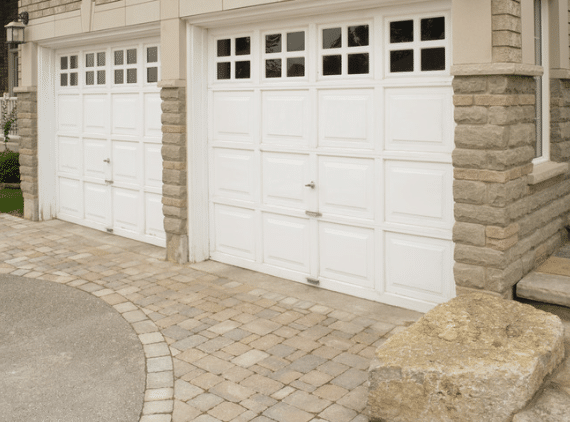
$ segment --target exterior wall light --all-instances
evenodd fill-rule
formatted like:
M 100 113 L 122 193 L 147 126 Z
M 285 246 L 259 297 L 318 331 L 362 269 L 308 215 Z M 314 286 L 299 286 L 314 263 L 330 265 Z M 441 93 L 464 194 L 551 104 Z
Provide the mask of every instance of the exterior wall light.
M 28 12 L 23 12 L 18 15 L 19 20 L 13 21 L 6 25 L 5 26 L 7 32 L 6 43 L 14 47 L 20 44 L 25 43 L 24 34 L 24 29 L 29 21 L 29 17 Z

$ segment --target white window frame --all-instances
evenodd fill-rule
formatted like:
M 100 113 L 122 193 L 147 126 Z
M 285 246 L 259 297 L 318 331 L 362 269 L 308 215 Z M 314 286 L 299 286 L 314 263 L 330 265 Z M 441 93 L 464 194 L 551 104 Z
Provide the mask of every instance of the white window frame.
M 541 154 L 536 156 L 532 163 L 536 165 L 550 160 L 550 79 L 549 44 L 549 8 L 548 0 L 536 0 L 541 2 L 540 39 L 540 43 L 541 47 L 540 54 L 535 54 L 535 64 L 543 67 L 543 74 L 535 78 L 536 82 L 541 84 L 541 96 L 539 100 L 537 91 L 537 99 L 535 103 L 536 111 L 535 116 L 535 124 L 541 124 L 541 130 L 536 129 L 536 147 L 541 144 Z M 537 37 L 535 33 L 535 41 Z

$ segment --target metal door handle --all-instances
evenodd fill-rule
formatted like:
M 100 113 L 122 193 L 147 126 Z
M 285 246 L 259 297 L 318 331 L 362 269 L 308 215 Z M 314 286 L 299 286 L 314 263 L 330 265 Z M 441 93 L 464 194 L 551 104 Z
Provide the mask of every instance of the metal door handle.
M 305 211 L 305 214 L 311 217 L 320 217 L 323 215 L 319 212 L 307 211 Z
M 305 185 L 305 187 L 311 187 L 309 188 L 313 189 L 315 188 L 315 184 L 314 181 L 309 182 L 311 183 Z
M 103 162 L 108 163 L 110 163 L 110 159 L 108 158 L 104 160 L 103 161 Z
M 105 180 L 105 183 L 108 184 L 113 184 L 113 180 Z

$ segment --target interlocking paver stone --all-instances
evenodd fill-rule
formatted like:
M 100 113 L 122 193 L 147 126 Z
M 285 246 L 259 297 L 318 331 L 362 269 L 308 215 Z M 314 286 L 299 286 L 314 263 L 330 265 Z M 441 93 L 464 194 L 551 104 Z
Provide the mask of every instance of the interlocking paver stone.
M 298 284 L 212 261 L 182 265 L 164 261 L 164 249 L 56 220 L 36 223 L 0 213 L 0 273 L 11 273 L 66 284 L 93 294 L 112 306 L 130 323 L 143 345 L 147 362 L 147 393 L 141 422 L 342 422 L 365 422 L 363 411 L 366 400 L 366 370 L 377 346 L 422 316 L 417 313 L 340 295 L 336 302 L 326 303 L 317 289 L 299 288 Z

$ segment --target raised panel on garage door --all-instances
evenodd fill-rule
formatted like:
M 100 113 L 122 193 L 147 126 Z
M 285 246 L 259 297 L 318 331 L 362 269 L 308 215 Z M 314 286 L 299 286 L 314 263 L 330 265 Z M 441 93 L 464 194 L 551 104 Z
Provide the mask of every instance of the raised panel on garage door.
M 301 154 L 269 153 L 270 152 L 262 153 L 262 170 L 263 202 L 268 205 L 274 205 L 281 206 L 303 210 L 309 209 L 309 202 L 311 193 L 306 186 L 311 177 L 309 155 Z
M 215 230 L 215 237 L 214 250 L 236 256 L 251 260 L 255 260 L 255 253 L 257 222 L 255 218 L 255 212 L 249 209 L 219 205 L 214 206 Z
M 263 243 L 264 262 L 277 267 L 298 271 L 306 274 L 310 273 L 311 236 L 308 218 L 297 218 L 284 215 L 269 213 L 264 213 L 262 218 L 263 220 Z

